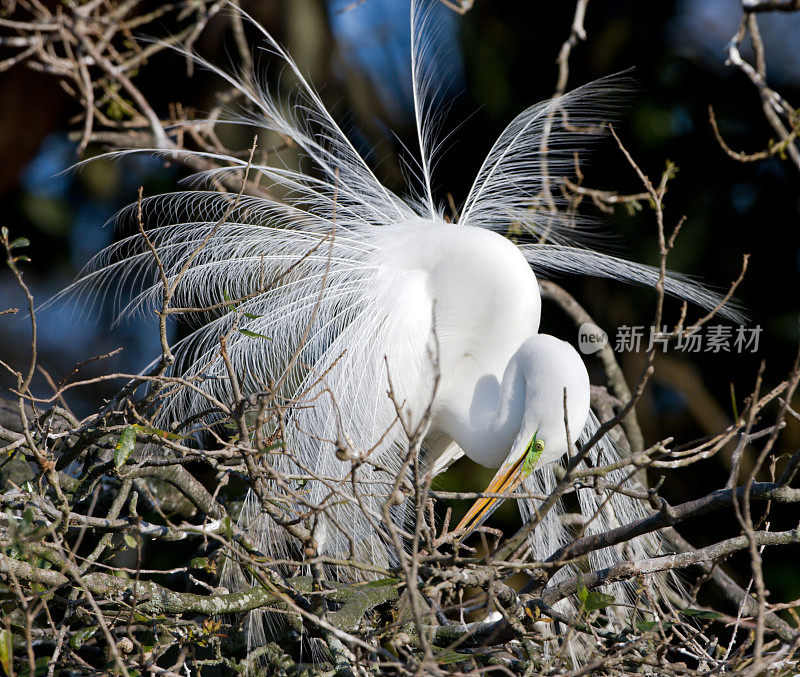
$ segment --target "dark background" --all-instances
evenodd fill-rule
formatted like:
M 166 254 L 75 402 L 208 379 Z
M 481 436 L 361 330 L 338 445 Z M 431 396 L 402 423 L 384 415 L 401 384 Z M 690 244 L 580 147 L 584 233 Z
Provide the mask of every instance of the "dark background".
M 738 27 L 741 11 L 737 0 L 686 0 L 682 2 L 593 1 L 587 10 L 587 41 L 575 47 L 570 63 L 569 88 L 631 67 L 638 86 L 615 128 L 644 171 L 657 180 L 669 159 L 680 169 L 666 197 L 667 226 L 687 217 L 669 266 L 723 289 L 737 276 L 743 254 L 751 254 L 748 274 L 737 294 L 754 326 L 763 327 L 759 353 L 686 355 L 673 351 L 657 363 L 656 376 L 638 409 L 648 443 L 670 435 L 683 443 L 724 428 L 732 418 L 732 392 L 740 412 L 762 359 L 766 361 L 765 382 L 769 388 L 788 375 L 798 344 L 800 239 L 798 169 L 782 158 L 748 164 L 733 162 L 717 145 L 708 122 L 707 105 L 714 105 L 723 135 L 734 150 L 763 150 L 775 136 L 764 119 L 755 89 L 739 71 L 725 65 L 726 45 Z M 91 256 L 111 240 L 114 229 L 102 225 L 121 207 L 135 200 L 139 184 L 150 194 L 174 189 L 183 171 L 146 158 L 89 163 L 80 171 L 60 173 L 78 160 L 70 135 L 79 109 L 51 77 L 19 67 L 0 75 L 0 224 L 32 241 L 28 280 L 40 303 L 64 287 Z M 436 193 L 443 203 L 450 192 L 459 205 L 492 142 L 517 112 L 553 94 L 557 73 L 555 59 L 572 23 L 573 2 L 477 2 L 463 18 L 443 9 L 441 83 L 447 83 L 441 102 L 450 106 L 442 128 L 459 126 L 436 173 Z M 408 82 L 407 1 L 369 0 L 341 12 L 351 2 L 312 0 L 244 2 L 244 7 L 287 46 L 364 152 L 370 152 L 378 173 L 393 189 L 402 190 L 397 139 L 413 147 Z M 155 324 L 131 321 L 111 331 L 112 312 L 65 299 L 39 313 L 41 363 L 57 382 L 75 363 L 124 345 L 122 353 L 82 372 L 138 371 L 158 352 Z M 593 279 L 559 278 L 612 337 L 620 325 L 650 325 L 655 293 Z M 176 100 L 201 111 L 209 109 L 221 84 L 205 72 L 187 78 L 185 60 L 173 54 L 161 54 L 143 68 L 137 81 L 161 114 Z M 769 82 L 791 102 L 800 101 L 800 14 L 773 14 L 758 17 L 765 42 Z M 599 219 L 606 237 L 602 247 L 642 262 L 657 264 L 656 226 L 652 211 L 603 215 L 587 202 L 584 213 Z M 612 140 L 600 143 L 584 166 L 586 187 L 638 193 L 642 186 Z M 683 501 L 724 485 L 726 453 L 686 470 L 669 472 L 663 493 L 671 502 Z M 796 548 L 765 555 L 765 575 L 774 600 L 800 596 Z M 27 353 L 27 322 L 21 315 L 0 318 L 0 358 L 20 366 Z M 208 27 L 197 48 L 214 62 L 225 62 L 234 52 L 224 17 Z M 698 546 L 737 529 L 732 513 L 686 525 L 681 531 Z M 464 461 L 440 481 L 443 488 L 478 489 L 489 474 Z M 76 392 L 68 402 L 80 414 L 88 414 L 114 387 Z M 568 338 L 576 333 L 553 306 L 545 305 L 542 329 Z M 0 274 L 0 307 L 23 303 L 8 274 Z M 800 443 L 800 427 L 791 421 L 778 446 L 792 452 Z M 620 357 L 630 381 L 636 381 L 642 355 L 625 354 Z M 774 530 L 796 526 L 796 515 L 776 511 L 771 525 Z M 747 559 L 731 563 L 746 584 Z M 497 517 L 512 525 L 515 512 L 510 504 Z M 275 75 L 266 58 L 257 59 L 267 76 Z M 46 392 L 44 376 L 39 374 L 38 390 Z M 594 382 L 603 382 L 595 364 Z

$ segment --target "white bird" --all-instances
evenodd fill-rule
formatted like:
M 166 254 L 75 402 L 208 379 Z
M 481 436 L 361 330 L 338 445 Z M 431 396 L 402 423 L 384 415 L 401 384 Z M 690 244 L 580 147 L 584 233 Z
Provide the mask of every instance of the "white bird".
M 448 223 L 432 192 L 434 153 L 429 3 L 416 1 L 412 8 L 412 64 L 419 145 L 419 193 L 402 198 L 381 184 L 289 56 L 255 21 L 268 50 L 284 61 L 297 84 L 290 104 L 281 103 L 255 77 L 233 75 L 196 57 L 240 92 L 254 113 L 230 121 L 272 130 L 295 141 L 307 163 L 306 171 L 259 164 L 221 154 L 168 150 L 218 162 L 224 168 L 199 174 L 200 180 L 258 172 L 263 184 L 281 187 L 283 201 L 195 190 L 147 198 L 140 207 L 169 283 L 177 281 L 173 306 L 216 306 L 216 312 L 202 314 L 202 325 L 175 347 L 174 373 L 199 379 L 196 388 L 225 400 L 231 391 L 218 340 L 227 335 L 229 355 L 246 393 L 261 392 L 274 382 L 287 407 L 285 453 L 274 453 L 264 462 L 289 477 L 313 476 L 302 488 L 302 504 L 288 499 L 287 515 L 295 517 L 314 505 L 326 507 L 311 523 L 320 553 L 386 565 L 396 561 L 395 544 L 378 522 L 409 444 L 387 392 L 389 381 L 408 421 L 419 423 L 430 405 L 424 444 L 424 465 L 438 473 L 462 455 L 498 471 L 489 491 L 512 491 L 523 481 L 528 489 L 547 492 L 555 478 L 548 466 L 568 451 L 564 406 L 572 443 L 589 436 L 598 424 L 589 408 L 589 379 L 582 359 L 568 343 L 539 332 L 541 304 L 535 270 L 595 275 L 655 285 L 657 270 L 576 246 L 579 234 L 558 214 L 543 206 L 544 160 L 551 185 L 574 165 L 572 151 L 585 145 L 590 136 L 574 129 L 593 127 L 608 111 L 615 80 L 601 81 L 521 112 L 498 138 L 479 170 L 456 223 Z M 121 312 L 159 308 L 163 294 L 160 273 L 148 245 L 138 233 L 110 247 L 93 261 L 76 286 L 102 294 L 131 287 L 140 290 Z M 645 508 L 628 496 L 580 491 L 578 496 L 592 532 L 644 516 Z M 250 495 L 240 520 L 262 550 L 276 559 L 291 557 L 296 546 Z M 533 533 L 532 557 L 545 558 L 570 537 L 554 510 Z M 172 393 L 162 408 L 162 419 L 176 422 L 206 410 L 209 402 L 194 389 Z M 720 297 L 672 273 L 666 279 L 666 291 L 709 308 L 717 304 Z M 385 473 L 338 459 L 334 440 L 345 439 Z M 592 453 L 596 463 L 619 461 L 617 449 L 606 438 Z M 658 542 L 644 538 L 629 546 L 631 554 L 657 555 Z M 474 526 L 495 503 L 485 499 L 474 506 L 465 525 Z M 611 549 L 591 555 L 599 566 L 624 556 Z M 230 584 L 246 585 L 239 571 L 230 570 Z M 360 576 L 359 572 L 332 568 L 331 576 Z M 135 204 L 119 215 L 121 220 L 137 218 Z M 391 511 L 399 525 L 407 515 L 401 505 Z M 535 501 L 520 501 L 524 518 L 534 509 Z M 275 496 L 286 498 L 287 492 L 274 484 Z M 520 232 L 518 245 L 504 235 Z M 624 481 L 623 470 L 609 476 Z M 354 471 L 356 482 L 342 482 Z

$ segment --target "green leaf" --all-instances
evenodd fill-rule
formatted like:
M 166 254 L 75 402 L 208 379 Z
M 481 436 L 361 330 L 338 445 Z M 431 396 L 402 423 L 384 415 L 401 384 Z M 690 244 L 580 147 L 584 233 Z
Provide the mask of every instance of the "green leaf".
M 581 614 L 585 614 L 592 611 L 600 609 L 615 603 L 616 599 L 612 596 L 598 591 L 588 590 L 580 574 L 578 576 L 577 589 L 576 593 L 580 603 Z
M 30 241 L 27 238 L 21 237 L 14 239 L 10 244 L 10 248 L 21 247 L 26 247 L 30 245 Z
M 616 599 L 612 596 L 598 591 L 589 591 L 586 595 L 585 599 L 582 600 L 583 606 L 586 612 L 590 612 L 596 610 L 606 607 L 615 603 Z
M 648 632 L 660 625 L 665 630 L 671 627 L 675 623 L 669 622 L 664 622 L 660 623 L 655 621 L 636 621 L 635 625 L 637 629 L 641 632 Z
M 97 626 L 91 626 L 79 631 L 70 637 L 69 644 L 72 649 L 80 649 L 82 645 L 94 635 L 98 628 Z
M 125 428 L 119 438 L 115 448 L 114 463 L 117 468 L 122 467 L 127 461 L 134 449 L 136 440 L 138 434 L 147 435 L 153 435 L 174 441 L 187 438 L 183 436 L 156 428 L 145 426 L 138 424 L 134 424 Z
M 157 436 L 174 441 L 187 439 L 187 436 L 180 435 L 167 431 L 156 428 L 135 424 L 131 426 L 140 434 L 148 434 Z
M 217 566 L 215 562 L 207 557 L 197 557 L 192 559 L 191 559 L 189 564 L 191 568 L 204 570 L 211 573 L 216 573 L 217 570 Z
M 122 432 L 115 447 L 114 460 L 115 467 L 120 468 L 125 464 L 133 451 L 135 446 L 137 430 L 135 426 L 127 426 Z
M 438 665 L 446 665 L 466 660 L 470 660 L 474 656 L 453 651 L 443 651 L 435 656 L 435 659 Z
M 224 299 L 226 302 L 230 301 L 230 298 L 227 292 L 227 290 L 223 290 L 223 295 Z M 236 306 L 232 304 L 228 304 L 227 306 L 230 311 L 232 312 L 236 312 Z
M 255 314 L 246 312 L 242 312 L 242 315 L 247 318 L 252 319 L 258 319 L 262 317 L 264 316 L 260 314 Z
M 116 93 L 116 98 L 110 101 L 106 108 L 106 116 L 114 120 L 119 121 L 131 118 L 131 110 L 134 109 L 134 105 L 132 101 Z
M 722 614 L 711 610 L 695 609 L 685 609 L 679 612 L 685 616 L 695 618 L 701 620 L 708 620 L 721 618 Z
M 138 542 L 136 538 L 131 534 L 125 533 L 123 537 L 125 544 L 130 548 L 135 550 L 138 546 Z
M 584 606 L 589 594 L 582 577 L 579 572 L 577 583 L 577 596 L 580 602 L 582 607 Z
M 13 637 L 11 633 L 8 629 L 4 628 L 0 630 L 0 663 L 7 677 L 13 677 L 12 665 L 13 659 Z
M 253 338 L 260 338 L 265 339 L 271 341 L 271 338 L 259 333 L 244 329 L 238 329 L 239 332 L 244 335 Z

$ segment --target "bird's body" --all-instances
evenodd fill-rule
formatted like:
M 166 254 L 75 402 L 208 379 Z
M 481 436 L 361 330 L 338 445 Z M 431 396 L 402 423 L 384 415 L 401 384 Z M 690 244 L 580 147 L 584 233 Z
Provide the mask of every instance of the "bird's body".
M 397 301 L 387 299 L 386 307 L 403 322 L 403 339 L 414 346 L 413 352 L 423 356 L 435 326 L 440 376 L 440 382 L 431 413 L 430 438 L 446 436 L 456 441 L 469 456 L 489 467 L 498 467 L 507 455 L 509 444 L 518 431 L 519 411 L 509 412 L 510 420 L 506 430 L 492 428 L 501 407 L 503 378 L 512 357 L 525 341 L 538 332 L 541 304 L 536 277 L 518 249 L 504 237 L 488 231 L 428 220 L 403 226 L 403 236 L 395 238 L 383 262 L 391 293 L 397 293 Z M 432 391 L 429 383 L 414 383 L 413 392 L 401 393 L 402 399 L 414 403 L 420 416 Z M 390 372 L 409 369 L 400 362 L 403 357 L 386 354 Z M 430 372 L 430 368 L 411 370 L 418 377 Z M 512 406 L 522 406 L 515 397 Z
M 358 319 L 352 318 L 332 340 L 330 336 L 297 392 L 286 434 L 287 454 L 276 459 L 276 466 L 287 475 L 307 473 L 341 481 L 353 472 L 352 463 L 337 457 L 333 441 L 344 438 L 377 465 L 399 472 L 407 446 L 406 432 L 396 419 L 398 404 L 408 429 L 425 424 L 422 465 L 437 474 L 463 453 L 483 466 L 499 468 L 516 448 L 521 454 L 536 431 L 549 442 L 539 465 L 556 460 L 566 449 L 563 405 L 564 387 L 568 390 L 572 440 L 576 440 L 585 424 L 589 402 L 588 375 L 574 348 L 555 337 L 539 334 L 541 300 L 536 276 L 517 247 L 507 239 L 491 231 L 448 223 L 440 219 L 411 219 L 371 234 L 368 251 L 361 260 L 363 294 L 358 294 Z M 395 560 L 387 535 L 374 532 L 363 512 L 379 515 L 396 479 L 390 473 L 377 486 L 374 479 L 357 503 L 337 500 L 347 487 L 311 481 L 306 490 L 310 505 L 326 505 L 334 516 L 330 523 L 321 515 L 315 536 L 322 550 L 331 556 L 346 557 L 351 550 L 351 534 L 358 534 L 371 562 Z M 271 525 L 254 504 L 246 521 L 256 518 L 262 546 L 288 557 L 291 549 L 284 531 Z M 320 302 L 314 328 L 328 324 L 327 306 Z M 338 296 L 338 281 L 333 278 L 319 296 Z M 396 513 L 402 524 L 402 509 Z
M 398 473 L 407 473 L 408 438 L 397 419 L 397 405 L 412 426 L 425 420 L 424 462 L 437 473 L 462 452 L 483 465 L 502 468 L 497 477 L 506 488 L 524 480 L 547 490 L 553 475 L 545 466 L 567 452 L 567 420 L 572 443 L 597 427 L 589 411 L 589 381 L 582 360 L 568 343 L 538 333 L 542 307 L 534 268 L 603 276 L 654 285 L 659 271 L 576 246 L 577 234 L 559 213 L 541 210 L 545 170 L 551 178 L 568 173 L 574 163 L 573 145 L 585 142 L 609 84 L 597 83 L 521 113 L 500 136 L 479 170 L 457 223 L 447 223 L 431 192 L 430 82 L 425 60 L 426 11 L 412 10 L 414 92 L 420 140 L 421 195 L 404 199 L 382 186 L 287 54 L 262 30 L 268 49 L 284 60 L 298 82 L 294 105 L 287 110 L 253 79 L 236 77 L 205 63 L 241 92 L 258 113 L 241 123 L 266 127 L 294 140 L 314 171 L 255 165 L 233 157 L 193 153 L 224 165 L 204 178 L 252 172 L 285 189 L 286 202 L 197 191 L 148 198 L 122 215 L 149 226 L 149 243 L 136 233 L 95 259 L 79 284 L 107 294 L 109 286 L 141 288 L 125 310 L 158 306 L 163 300 L 162 272 L 173 286 L 173 307 L 214 306 L 214 313 L 200 313 L 203 324 L 175 347 L 174 373 L 198 379 L 195 388 L 172 393 L 162 405 L 160 417 L 171 423 L 208 410 L 205 393 L 224 401 L 233 396 L 227 366 L 220 353 L 219 338 L 227 335 L 227 353 L 246 394 L 272 389 L 286 411 L 284 447 L 263 459 L 275 474 L 307 480 L 274 482 L 269 487 L 289 519 L 307 519 L 323 555 L 387 565 L 397 560 L 397 543 L 380 523 Z M 240 520 L 262 552 L 279 561 L 296 555 L 293 542 L 250 495 Z M 593 529 L 619 525 L 644 513 L 640 503 L 620 493 L 602 497 L 580 493 L 581 507 Z M 553 510 L 533 535 L 532 553 L 544 558 L 568 536 Z M 664 282 L 667 291 L 712 308 L 720 299 L 702 287 L 670 274 Z M 336 456 L 336 441 L 343 439 L 369 462 L 357 466 Z M 595 461 L 620 460 L 609 440 L 597 446 Z M 363 577 L 365 570 L 332 567 L 332 575 Z M 232 586 L 247 584 L 240 570 L 231 567 L 227 582 Z M 408 513 L 396 504 L 389 513 L 400 528 Z M 645 557 L 657 554 L 658 542 L 640 540 Z M 519 245 L 504 236 L 516 231 Z

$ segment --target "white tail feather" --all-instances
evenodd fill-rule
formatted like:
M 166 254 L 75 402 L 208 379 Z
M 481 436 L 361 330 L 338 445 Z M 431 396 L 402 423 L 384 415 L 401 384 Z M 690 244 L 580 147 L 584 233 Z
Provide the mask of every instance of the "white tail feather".
M 536 273 L 568 273 L 601 277 L 654 287 L 660 278 L 660 270 L 655 267 L 630 261 L 607 254 L 580 248 L 553 244 L 520 245 L 521 250 Z M 692 302 L 707 310 L 718 309 L 721 316 L 736 322 L 742 322 L 747 318 L 735 301 L 726 301 L 722 295 L 712 291 L 700 283 L 678 273 L 666 271 L 664 282 L 665 293 Z

